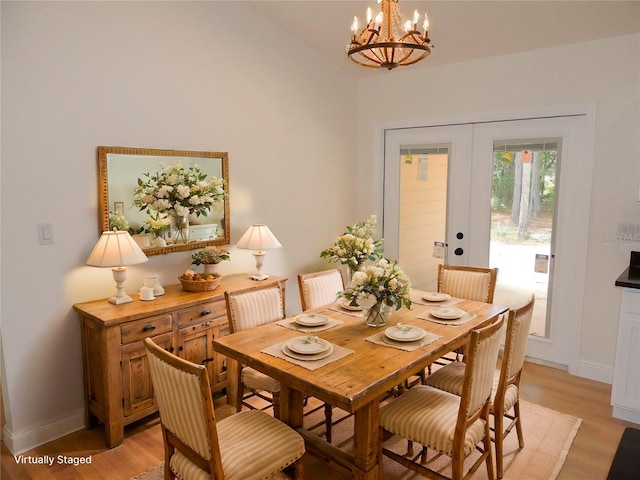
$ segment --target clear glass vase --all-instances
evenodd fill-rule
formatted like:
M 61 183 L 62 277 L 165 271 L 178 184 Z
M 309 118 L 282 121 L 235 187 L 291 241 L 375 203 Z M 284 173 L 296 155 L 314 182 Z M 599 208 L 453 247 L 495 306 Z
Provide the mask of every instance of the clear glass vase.
M 379 327 L 387 325 L 387 323 L 393 311 L 393 307 L 388 305 L 383 302 L 378 302 L 369 309 L 363 311 L 363 315 L 365 319 L 365 323 L 369 326 L 375 327 Z
M 172 218 L 172 236 L 174 244 L 182 243 L 187 244 L 189 240 L 190 227 L 188 215 L 183 216 L 175 215 Z

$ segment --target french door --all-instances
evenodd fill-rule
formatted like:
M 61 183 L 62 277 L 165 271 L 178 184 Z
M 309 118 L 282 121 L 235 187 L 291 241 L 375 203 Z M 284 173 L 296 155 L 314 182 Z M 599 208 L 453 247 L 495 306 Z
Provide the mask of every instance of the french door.
M 437 263 L 479 266 L 487 266 L 505 255 L 495 253 L 497 243 L 492 241 L 492 222 L 495 230 L 496 220 L 492 216 L 497 202 L 503 201 L 496 193 L 496 179 L 500 174 L 500 162 L 494 163 L 504 149 L 503 161 L 519 162 L 555 155 L 553 168 L 542 178 L 536 177 L 547 193 L 547 214 L 551 225 L 546 250 L 519 250 L 499 267 L 499 284 L 507 291 L 516 287 L 514 279 L 530 277 L 545 283 L 531 288 L 537 295 L 542 328 L 529 337 L 527 356 L 571 368 L 581 318 L 588 229 L 591 165 L 586 159 L 586 115 L 575 115 L 548 118 L 391 129 L 384 131 L 384 186 L 383 229 L 386 256 L 397 257 L 417 288 L 435 289 Z M 530 173 L 530 166 L 524 165 L 525 174 Z M 532 253 L 537 260 L 531 261 Z

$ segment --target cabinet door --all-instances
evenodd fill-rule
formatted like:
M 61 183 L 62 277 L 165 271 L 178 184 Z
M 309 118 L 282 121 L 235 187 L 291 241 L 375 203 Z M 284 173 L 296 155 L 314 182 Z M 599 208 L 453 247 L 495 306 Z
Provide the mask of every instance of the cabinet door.
M 121 358 L 122 366 L 123 388 L 123 404 L 125 425 L 151 413 L 157 409 L 154 399 L 150 373 L 143 341 L 139 341 L 122 346 Z M 168 333 L 151 337 L 154 342 L 168 351 L 172 351 L 172 335 Z
M 219 326 L 208 322 L 203 323 L 178 330 L 177 355 L 195 364 L 205 365 L 207 369 L 211 386 L 212 392 L 220 390 L 226 386 L 226 366 L 224 362 L 224 356 L 216 353 L 213 349 L 213 341 L 219 333 Z

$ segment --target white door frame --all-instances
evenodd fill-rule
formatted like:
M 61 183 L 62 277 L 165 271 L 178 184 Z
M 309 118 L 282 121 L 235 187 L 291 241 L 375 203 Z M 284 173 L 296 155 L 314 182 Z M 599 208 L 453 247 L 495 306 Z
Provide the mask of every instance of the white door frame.
M 569 352 L 567 364 L 569 373 L 577 374 L 579 353 L 581 322 L 583 310 L 587 255 L 593 163 L 593 147 L 595 123 L 595 106 L 584 106 L 553 111 L 504 114 L 491 114 L 473 118 L 459 118 L 433 119 L 408 123 L 377 125 L 376 130 L 376 143 L 380 146 L 376 150 L 376 179 L 379 186 L 377 193 L 377 213 L 382 216 L 384 222 L 393 222 L 397 215 L 390 215 L 389 207 L 384 205 L 385 155 L 389 155 L 387 131 L 413 128 L 446 126 L 450 127 L 468 124 L 551 118 L 561 116 L 577 116 L 582 118 L 581 133 L 583 139 L 579 142 L 583 150 L 579 155 L 580 161 L 570 165 L 562 164 L 561 180 L 562 184 L 560 188 L 563 199 L 562 212 L 557 212 L 558 222 L 562 222 L 570 228 L 572 233 L 564 242 L 564 246 L 556 245 L 556 255 L 562 255 L 569 266 L 571 278 L 558 278 L 556 283 L 561 284 L 562 296 L 556 298 L 556 303 L 562 306 L 561 311 L 555 313 L 564 319 L 571 345 L 567 345 Z M 385 240 L 385 249 L 389 248 L 391 256 L 398 245 L 390 238 Z M 392 225 L 383 225 L 387 233 Z M 474 258 L 477 253 L 473 253 L 467 259 Z M 565 135 L 575 135 L 568 131 Z

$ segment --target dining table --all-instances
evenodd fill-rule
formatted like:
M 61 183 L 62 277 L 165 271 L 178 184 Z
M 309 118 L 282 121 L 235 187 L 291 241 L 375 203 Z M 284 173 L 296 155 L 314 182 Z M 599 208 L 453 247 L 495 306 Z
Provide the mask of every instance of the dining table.
M 490 324 L 500 315 L 508 311 L 508 307 L 463 299 L 451 298 L 428 301 L 428 292 L 411 290 L 411 308 L 403 307 L 393 312 L 386 326 L 372 327 L 366 324 L 361 312 L 355 311 L 340 301 L 288 317 L 280 321 L 245 330 L 213 340 L 213 349 L 227 356 L 228 390 L 227 403 L 234 405 L 241 366 L 250 366 L 280 382 L 280 419 L 303 435 L 309 453 L 320 458 L 330 466 L 358 480 L 374 480 L 380 478 L 379 451 L 379 413 L 382 400 L 389 397 L 390 392 L 424 370 L 440 357 L 467 344 L 472 331 Z M 355 415 L 352 450 L 346 451 L 329 443 L 322 437 L 303 428 L 303 406 L 307 397 L 312 397 Z M 313 347 L 317 342 L 330 348 L 309 357 L 293 345 Z M 403 332 L 419 332 L 417 340 L 404 341 Z M 457 316 L 439 315 L 450 311 L 457 312 Z

